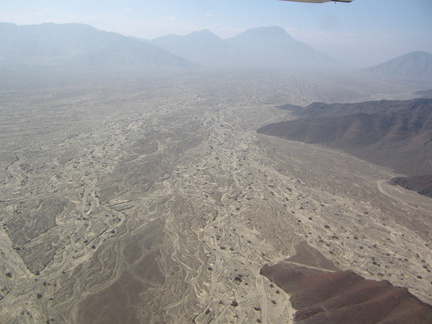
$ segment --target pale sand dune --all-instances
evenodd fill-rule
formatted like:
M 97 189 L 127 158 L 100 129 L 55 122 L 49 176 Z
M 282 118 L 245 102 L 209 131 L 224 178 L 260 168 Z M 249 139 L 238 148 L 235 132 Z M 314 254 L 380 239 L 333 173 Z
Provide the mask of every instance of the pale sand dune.
M 303 79 L 301 90 L 298 77 L 286 77 L 276 89 L 270 78 L 215 79 L 202 82 L 185 78 L 172 85 L 144 87 L 140 85 L 91 91 L 81 89 L 71 98 L 61 94 L 50 99 L 37 92 L 4 109 L 11 115 L 23 114 L 2 136 L 4 156 L 2 160 L 1 219 L 0 241 L 2 256 L 0 269 L 11 276 L 1 276 L 4 297 L 0 301 L 0 322 L 39 323 L 52 319 L 60 323 L 251 323 L 290 323 L 295 313 L 288 301 L 290 297 L 258 273 L 264 264 L 278 262 L 294 255 L 296 243 L 306 241 L 340 269 L 352 269 L 366 278 L 388 280 L 396 285 L 404 286 L 424 301 L 431 302 L 431 238 L 432 220 L 429 212 L 432 202 L 427 198 L 389 186 L 384 182 L 395 174 L 339 152 L 255 134 L 263 124 L 291 118 L 286 112 L 272 108 L 274 104 L 290 100 L 296 104 L 317 100 L 325 90 Z M 53 211 L 56 221 L 33 222 L 41 208 L 49 198 L 61 202 L 61 211 Z M 19 236 L 19 218 L 30 226 L 25 239 Z M 29 109 L 35 115 L 35 119 L 24 119 Z M 351 100 L 374 95 L 366 92 Z M 34 129 L 42 133 L 34 137 Z

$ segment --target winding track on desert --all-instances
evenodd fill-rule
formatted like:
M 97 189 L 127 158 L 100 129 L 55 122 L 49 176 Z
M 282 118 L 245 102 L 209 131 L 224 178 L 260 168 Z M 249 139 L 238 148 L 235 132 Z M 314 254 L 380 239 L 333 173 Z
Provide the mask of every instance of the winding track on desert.
M 343 270 L 350 269 L 369 279 L 384 280 L 405 287 L 425 302 L 432 302 L 431 250 L 432 224 L 431 199 L 389 185 L 386 181 L 395 175 L 389 170 L 375 166 L 343 153 L 309 145 L 258 135 L 255 130 L 265 124 L 291 118 L 288 113 L 274 108 L 276 103 L 304 104 L 319 99 L 325 90 L 300 78 L 288 78 L 276 88 L 270 81 L 225 80 L 215 77 L 210 86 L 185 78 L 161 88 L 152 85 L 145 89 L 137 86 L 73 91 L 68 89 L 54 95 L 48 90 L 32 93 L 23 99 L 2 102 L 7 119 L 2 125 L 2 170 L 0 247 L 2 256 L 1 271 L 10 275 L 1 277 L 0 322 L 23 323 L 59 322 L 66 323 L 290 323 L 295 312 L 289 305 L 289 296 L 258 273 L 264 264 L 278 262 L 296 254 L 295 245 L 305 241 Z M 360 96 L 341 99 L 361 100 Z M 361 94 L 366 98 L 375 94 Z

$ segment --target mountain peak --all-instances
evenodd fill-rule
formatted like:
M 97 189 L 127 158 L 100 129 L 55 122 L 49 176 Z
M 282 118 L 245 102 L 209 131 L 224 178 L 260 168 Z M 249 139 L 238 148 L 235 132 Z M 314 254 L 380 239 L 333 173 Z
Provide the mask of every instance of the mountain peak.
M 407 55 L 418 57 L 432 57 L 432 54 L 424 51 L 416 51 L 406 54 Z
M 199 31 L 195 31 L 185 36 L 185 37 L 194 39 L 198 39 L 203 40 L 203 39 L 210 40 L 223 40 L 218 36 L 214 34 L 214 33 L 207 29 L 206 29 Z
M 432 54 L 422 51 L 415 51 L 395 58 L 388 61 L 375 66 L 370 67 L 365 69 L 367 72 L 384 74 L 398 76 L 402 77 L 427 78 L 431 79 L 432 73 Z
M 284 29 L 278 26 L 269 26 L 267 27 L 258 27 L 250 29 L 236 36 L 232 37 L 232 39 L 243 37 L 269 38 L 283 38 L 287 39 L 294 40 Z
M 225 67 L 276 68 L 323 67 L 329 64 L 334 64 L 334 60 L 325 55 L 314 50 L 305 44 L 298 41 L 291 37 L 283 28 L 275 26 L 253 28 L 228 39 L 223 39 L 208 30 L 203 30 L 191 33 L 185 36 L 167 36 L 158 38 L 153 40 L 152 44 L 165 49 L 173 53 L 203 66 L 214 67 Z
M 207 29 L 203 29 L 205 30 L 195 31 L 189 34 L 190 35 L 210 35 L 217 36 L 209 30 Z
M 238 35 L 228 39 L 227 42 L 235 53 L 240 53 L 241 60 L 236 63 L 242 66 L 252 66 L 263 67 L 279 68 L 320 67 L 334 64 L 334 60 L 325 55 L 314 50 L 309 46 L 296 40 L 287 33 L 282 27 L 275 26 L 252 28 Z
M 147 43 L 115 33 L 102 31 L 88 25 L 74 23 L 66 24 L 45 23 L 38 25 L 31 25 L 19 26 L 11 24 L 0 24 L 0 51 L 3 55 L 0 59 L 0 66 L 34 66 L 93 67 L 113 68 L 124 67 L 157 68 L 162 67 L 185 67 L 194 65 L 186 60 L 164 50 L 155 47 Z

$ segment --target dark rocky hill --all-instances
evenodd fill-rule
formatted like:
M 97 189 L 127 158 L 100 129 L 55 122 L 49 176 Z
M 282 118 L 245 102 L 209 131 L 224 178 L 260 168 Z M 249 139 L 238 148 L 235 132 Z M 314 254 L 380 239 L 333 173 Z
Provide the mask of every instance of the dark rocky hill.
M 296 312 L 294 316 L 295 323 L 312 324 L 340 324 L 351 323 L 355 324 L 382 323 L 394 323 L 401 324 L 410 323 L 417 324 L 430 323 L 432 316 L 432 306 L 424 303 L 411 294 L 407 289 L 393 286 L 387 281 L 366 280 L 352 271 L 342 271 L 317 250 L 304 241 L 296 245 L 296 255 L 272 265 L 266 265 L 261 268 L 261 273 L 278 286 L 291 295 L 290 301 Z
M 432 198 L 432 175 L 419 175 L 421 176 L 403 177 L 398 177 L 391 179 L 391 183 L 398 185 L 405 188 L 409 190 L 415 191 L 418 193 Z
M 259 133 L 312 144 L 319 144 L 343 150 L 371 162 L 390 167 L 399 172 L 409 175 L 432 174 L 432 99 L 417 99 L 406 101 L 382 101 L 353 104 L 331 104 L 315 103 L 301 110 L 295 109 L 294 114 L 300 117 L 299 119 L 267 125 L 259 129 Z
M 265 265 L 260 272 L 267 277 L 290 295 L 290 302 L 296 310 L 294 317 L 295 323 L 312 324 L 338 324 L 393 323 L 402 324 L 406 323 L 419 324 L 432 323 L 432 307 L 424 303 L 411 294 L 407 289 L 393 286 L 387 281 L 379 281 L 367 280 L 351 271 L 342 271 L 328 272 L 288 262 L 281 262 L 273 266 Z
M 259 129 L 257 133 L 313 144 L 317 144 L 339 149 L 373 163 L 389 167 L 400 173 L 406 174 L 409 178 L 397 178 L 394 183 L 427 196 L 432 196 L 432 163 L 432 99 L 415 99 L 406 101 L 390 101 L 386 100 L 351 104 L 334 104 L 314 103 L 303 109 L 296 106 L 286 105 L 278 108 L 291 110 L 298 119 L 267 125 Z
M 415 99 L 417 100 L 387 100 L 373 101 L 354 103 L 340 103 L 328 104 L 319 102 L 310 104 L 309 106 L 299 109 L 295 106 L 291 111 L 295 110 L 294 115 L 300 118 L 310 118 L 333 117 L 337 117 L 350 115 L 358 113 L 373 114 L 385 114 L 396 113 L 403 110 L 414 110 L 418 108 L 426 107 L 426 108 L 430 106 L 430 100 Z

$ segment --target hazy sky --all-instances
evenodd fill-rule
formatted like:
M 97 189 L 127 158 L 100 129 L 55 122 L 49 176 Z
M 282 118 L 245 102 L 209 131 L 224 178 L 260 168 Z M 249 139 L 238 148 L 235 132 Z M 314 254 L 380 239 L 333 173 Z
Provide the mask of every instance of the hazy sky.
M 71 22 L 85 23 L 100 29 L 148 39 L 172 33 L 182 35 L 198 30 L 207 29 L 224 38 L 232 36 L 253 27 L 276 25 L 285 28 L 290 35 L 332 56 L 360 66 L 378 63 L 415 50 L 422 50 L 432 53 L 432 0 L 354 0 L 351 4 L 339 3 L 310 4 L 269 0 L 0 0 L 0 21 L 20 24 L 38 24 L 44 22 L 66 23 Z

